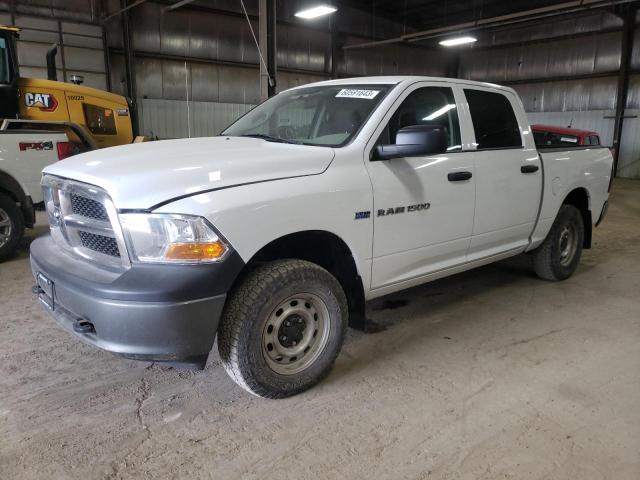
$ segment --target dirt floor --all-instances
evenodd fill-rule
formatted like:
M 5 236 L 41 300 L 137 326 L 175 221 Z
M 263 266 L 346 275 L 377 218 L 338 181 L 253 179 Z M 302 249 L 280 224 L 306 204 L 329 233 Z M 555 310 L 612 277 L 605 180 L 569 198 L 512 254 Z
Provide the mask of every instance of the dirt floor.
M 576 276 L 560 284 L 535 279 L 524 256 L 377 300 L 369 305 L 369 317 L 389 327 L 376 335 L 351 331 L 333 373 L 320 386 L 292 399 L 270 401 L 250 396 L 232 383 L 220 366 L 217 352 L 211 355 L 206 371 L 195 372 L 124 360 L 80 343 L 48 319 L 32 296 L 27 250 L 29 239 L 46 231 L 42 225 L 31 233 L 18 257 L 0 265 L 0 479 L 97 478 L 325 479 L 594 479 L 637 480 L 640 476 L 640 181 L 616 181 L 609 216 L 594 235 L 594 249 L 586 251 Z

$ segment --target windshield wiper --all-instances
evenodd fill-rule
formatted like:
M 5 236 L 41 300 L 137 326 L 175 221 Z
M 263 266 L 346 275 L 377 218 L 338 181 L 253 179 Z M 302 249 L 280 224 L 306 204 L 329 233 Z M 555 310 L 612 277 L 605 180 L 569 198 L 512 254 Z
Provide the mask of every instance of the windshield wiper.
M 244 134 L 239 136 L 244 137 L 259 138 L 267 141 L 279 143 L 296 144 L 302 144 L 302 142 L 291 140 L 289 140 L 282 138 L 269 135 L 256 133 L 257 134 Z

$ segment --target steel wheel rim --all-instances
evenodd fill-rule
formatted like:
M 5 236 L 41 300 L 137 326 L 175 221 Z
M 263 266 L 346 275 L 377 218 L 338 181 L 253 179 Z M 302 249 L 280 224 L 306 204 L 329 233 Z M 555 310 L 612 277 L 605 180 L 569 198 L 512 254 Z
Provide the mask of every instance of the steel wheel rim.
M 288 297 L 277 305 L 267 318 L 262 331 L 262 352 L 267 365 L 276 373 L 282 375 L 291 375 L 299 373 L 312 365 L 323 351 L 328 342 L 331 323 L 328 309 L 324 301 L 315 294 L 307 293 L 300 293 Z
M 9 240 L 11 236 L 12 230 L 12 223 L 10 218 L 7 212 L 0 207 L 0 247 L 3 247 Z
M 577 242 L 578 238 L 575 229 L 572 225 L 567 225 L 562 230 L 560 234 L 559 241 L 560 260 L 560 264 L 565 267 L 569 266 L 573 260 L 574 257 L 577 250 Z

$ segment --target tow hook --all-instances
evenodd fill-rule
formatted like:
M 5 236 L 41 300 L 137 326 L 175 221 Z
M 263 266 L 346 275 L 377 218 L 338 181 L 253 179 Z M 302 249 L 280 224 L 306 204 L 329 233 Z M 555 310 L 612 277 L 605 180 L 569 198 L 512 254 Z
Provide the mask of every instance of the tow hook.
M 74 332 L 81 334 L 95 333 L 95 328 L 93 324 L 85 320 L 78 320 L 73 323 L 73 328 Z
M 38 285 L 36 284 L 37 285 L 33 285 L 31 289 L 33 294 L 38 295 L 46 292 Z

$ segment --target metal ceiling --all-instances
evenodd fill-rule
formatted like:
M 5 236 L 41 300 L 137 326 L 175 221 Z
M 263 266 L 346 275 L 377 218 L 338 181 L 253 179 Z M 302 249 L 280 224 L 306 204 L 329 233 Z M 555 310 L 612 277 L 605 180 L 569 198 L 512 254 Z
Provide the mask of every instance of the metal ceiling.
M 612 17 L 616 17 L 629 5 L 640 3 L 636 0 L 579 0 L 560 2 L 538 1 L 518 1 L 506 2 L 457 0 L 453 2 L 440 2 L 430 11 L 431 1 L 411 1 L 412 6 L 403 7 L 401 2 L 392 2 L 393 10 L 388 12 L 383 7 L 389 3 L 385 0 L 370 1 L 372 15 L 387 15 L 404 25 L 405 31 L 396 37 L 350 45 L 349 49 L 374 47 L 391 43 L 416 43 L 436 45 L 438 40 L 448 36 L 465 33 L 490 32 L 506 28 L 521 28 L 527 25 L 534 25 L 540 30 L 541 23 L 561 17 L 579 17 L 610 13 Z M 358 5 L 363 9 L 365 3 L 361 0 L 344 0 L 345 5 Z M 420 12 L 431 12 L 428 16 Z M 455 10 L 454 14 L 449 13 L 451 9 Z M 408 6 L 410 0 L 404 0 Z
M 542 12 L 546 11 L 593 8 L 594 4 L 614 10 L 616 4 L 625 3 L 616 1 L 598 2 L 594 0 L 559 1 L 549 0 L 447 0 L 338 0 L 340 5 L 352 7 L 378 17 L 386 18 L 400 23 L 406 27 L 407 32 L 427 30 L 471 22 L 477 22 L 493 18 L 508 18 L 523 12 L 538 11 Z

